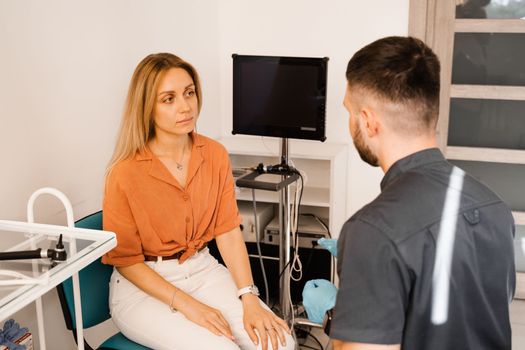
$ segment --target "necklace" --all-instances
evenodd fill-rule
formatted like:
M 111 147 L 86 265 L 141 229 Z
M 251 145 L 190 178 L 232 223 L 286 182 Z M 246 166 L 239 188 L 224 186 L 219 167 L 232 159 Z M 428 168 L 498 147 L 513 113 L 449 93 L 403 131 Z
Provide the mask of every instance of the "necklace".
M 175 161 L 177 170 L 180 171 L 184 170 L 182 169 L 184 168 L 182 163 L 184 158 L 185 152 L 186 147 L 183 147 L 183 150 L 181 158 L 179 162 Z
M 183 171 L 184 167 L 184 164 L 183 164 L 186 151 L 187 148 L 191 148 L 192 147 L 186 144 L 183 147 L 182 154 L 179 161 L 175 160 L 174 161 L 176 166 L 176 170 L 179 171 Z M 152 145 L 154 150 L 157 150 L 152 152 L 158 157 L 164 157 L 173 159 L 174 158 L 167 153 L 158 152 L 158 148 L 157 144 L 156 143 Z

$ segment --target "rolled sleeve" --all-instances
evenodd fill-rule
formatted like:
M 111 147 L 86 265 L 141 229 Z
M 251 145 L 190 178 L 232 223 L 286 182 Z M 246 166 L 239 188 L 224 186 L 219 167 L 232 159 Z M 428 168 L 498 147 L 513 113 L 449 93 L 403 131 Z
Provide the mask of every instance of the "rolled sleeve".
M 410 289 L 410 279 L 406 266 L 393 243 L 377 229 L 370 224 L 357 220 L 351 220 L 343 227 L 339 241 L 338 254 L 338 270 L 340 278 L 340 287 L 338 291 L 330 337 L 344 341 L 378 344 L 401 344 L 403 330 Z
M 222 179 L 221 189 L 218 200 L 217 211 L 217 217 L 214 229 L 214 237 L 230 231 L 239 226 L 241 222 L 241 217 L 239 213 L 236 200 L 234 183 L 231 166 L 228 154 L 225 149 L 222 153 L 221 162 L 220 178 Z
M 118 182 L 116 174 L 112 173 L 109 177 L 106 184 L 106 191 L 103 206 L 103 226 L 104 230 L 115 232 L 117 240 L 117 246 L 102 257 L 102 263 L 113 265 L 118 267 L 131 265 L 145 261 L 140 236 L 129 204 L 128 195 Z

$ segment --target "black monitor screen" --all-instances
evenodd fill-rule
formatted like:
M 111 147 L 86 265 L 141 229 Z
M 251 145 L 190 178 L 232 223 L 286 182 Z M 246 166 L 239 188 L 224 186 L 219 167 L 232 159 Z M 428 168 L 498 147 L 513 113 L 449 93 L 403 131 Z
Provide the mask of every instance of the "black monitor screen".
M 327 70 L 327 58 L 282 57 L 233 55 L 233 134 L 242 134 L 316 140 L 325 141 L 325 117 Z

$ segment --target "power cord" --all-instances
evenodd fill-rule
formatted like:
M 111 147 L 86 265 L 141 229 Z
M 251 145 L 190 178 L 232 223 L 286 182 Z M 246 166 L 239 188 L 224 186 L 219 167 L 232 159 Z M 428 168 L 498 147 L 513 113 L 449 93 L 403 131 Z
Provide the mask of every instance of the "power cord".
M 300 204 L 302 200 L 304 185 L 304 180 L 301 172 L 294 168 L 292 168 L 289 170 L 299 175 L 301 181 L 299 187 L 299 183 L 296 183 L 294 201 L 291 212 L 291 229 L 292 239 L 294 246 L 293 260 L 291 259 L 292 263 L 290 267 L 290 281 L 300 281 L 302 278 L 302 265 L 299 254 L 299 247 L 297 231 L 298 225 Z M 291 293 L 291 282 L 288 289 L 288 296 L 291 310 L 292 322 L 291 321 L 292 327 L 295 323 L 295 311 Z M 293 276 L 294 271 L 299 274 L 298 278 Z
M 300 175 L 301 183 L 299 187 L 297 182 L 296 188 L 293 209 L 291 212 L 292 214 L 292 220 L 291 231 L 294 244 L 294 256 L 292 261 L 290 277 L 292 280 L 297 282 L 302 279 L 302 263 L 300 259 L 299 252 L 299 248 L 297 231 L 298 227 L 299 213 L 300 203 L 302 199 L 303 191 L 303 178 L 299 171 L 295 172 Z M 294 272 L 298 273 L 298 277 L 294 277 L 293 274 Z
M 313 217 L 315 219 L 324 227 L 329 238 L 332 238 L 332 236 L 329 228 L 321 218 L 314 214 L 310 213 L 303 213 L 300 215 Z M 331 255 L 331 265 L 332 263 L 331 272 L 331 282 L 334 282 L 335 278 L 335 267 L 334 269 L 335 263 L 335 257 Z
M 258 226 L 257 215 L 256 202 L 255 193 L 255 189 L 252 189 L 252 198 L 254 218 L 254 222 L 256 237 L 256 243 L 261 270 L 262 272 L 265 291 L 265 299 L 266 305 L 269 305 L 269 291 L 266 273 L 263 260 L 260 244 L 260 235 Z
M 311 337 L 319 346 L 320 348 L 320 350 L 323 350 L 324 348 L 324 347 L 317 337 L 314 336 L 311 332 L 312 331 L 308 332 L 307 336 Z
M 318 338 L 312 334 L 312 328 L 310 327 L 306 327 L 303 325 L 299 326 L 301 327 L 297 327 L 297 330 L 299 349 L 301 349 L 324 350 L 328 345 L 327 343 L 324 347 L 319 338 Z M 310 337 L 316 343 L 317 347 L 305 344 Z M 299 343 L 299 339 L 303 341 L 303 343 Z

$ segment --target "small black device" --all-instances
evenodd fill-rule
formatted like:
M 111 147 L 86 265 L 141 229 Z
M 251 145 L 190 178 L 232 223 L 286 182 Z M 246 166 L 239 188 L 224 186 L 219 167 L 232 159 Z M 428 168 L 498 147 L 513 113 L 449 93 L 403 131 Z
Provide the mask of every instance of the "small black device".
M 20 251 L 2 252 L 0 254 L 0 260 L 15 260 L 34 259 L 49 258 L 52 262 L 56 263 L 63 262 L 67 260 L 67 253 L 62 242 L 62 234 L 61 234 L 57 243 L 55 249 L 46 249 L 44 250 L 40 248 L 33 250 Z
M 241 134 L 325 141 L 327 73 L 328 58 L 290 57 L 239 55 L 233 54 L 233 134 Z
M 297 173 L 297 170 L 287 164 L 283 162 L 284 163 L 273 165 L 269 165 L 265 166 L 263 163 L 259 163 L 256 169 L 256 170 L 259 174 L 268 173 L 272 174 L 289 175 L 296 173 Z

